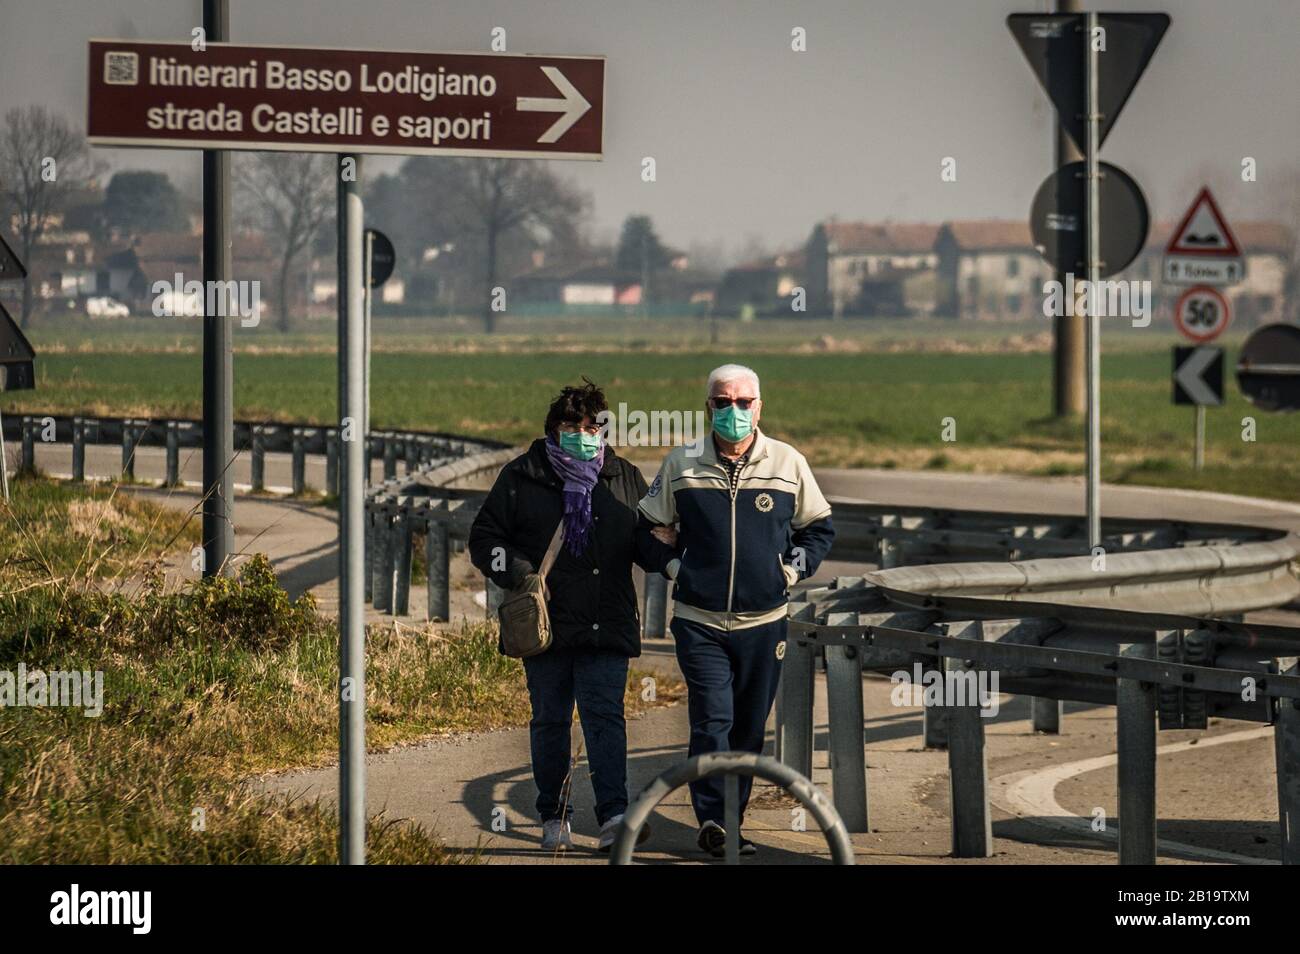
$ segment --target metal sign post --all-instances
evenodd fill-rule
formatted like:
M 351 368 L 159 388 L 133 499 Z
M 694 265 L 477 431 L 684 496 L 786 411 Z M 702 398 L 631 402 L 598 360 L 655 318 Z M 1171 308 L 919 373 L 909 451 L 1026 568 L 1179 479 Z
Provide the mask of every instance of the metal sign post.
M 373 232 L 367 228 L 364 232 L 364 322 L 364 447 L 368 449 L 371 430 L 371 369 L 372 335 L 371 323 L 373 260 L 374 249 Z M 367 466 L 364 477 L 367 487 L 372 479 Z
M 1206 406 L 1220 406 L 1223 402 L 1223 349 L 1215 346 L 1195 345 L 1191 346 L 1175 346 L 1173 352 L 1173 398 L 1175 405 L 1195 404 L 1193 461 L 1196 471 L 1204 468 Z
M 365 702 L 364 537 L 365 295 L 363 277 L 363 210 L 360 186 L 362 156 L 340 154 L 338 166 L 338 349 L 340 368 L 339 414 L 340 442 L 339 484 L 340 571 L 339 613 L 340 631 L 340 859 L 343 864 L 364 864 L 366 833 L 365 796 Z
M 1085 157 L 1087 165 L 1088 232 L 1087 270 L 1091 303 L 1087 316 L 1088 322 L 1085 357 L 1087 380 L 1087 443 L 1086 454 L 1087 476 L 1086 508 L 1089 548 L 1099 547 L 1101 538 L 1099 492 L 1100 476 L 1100 344 L 1098 304 L 1101 299 L 1095 292 L 1100 276 L 1100 197 L 1098 156 L 1099 150 L 1099 103 L 1098 90 L 1099 74 L 1098 51 L 1093 39 L 1097 26 L 1097 12 L 1089 12 L 1084 37 L 1087 53 L 1087 131 Z
M 230 573 L 229 561 L 234 552 L 232 508 L 233 490 L 231 467 L 234 458 L 233 435 L 233 333 L 224 302 L 216 307 L 216 314 L 205 314 L 203 322 L 203 458 L 202 540 L 204 551 L 203 576 Z M 230 152 L 219 149 L 204 149 L 202 163 L 203 214 L 202 263 L 205 289 L 226 288 L 232 277 L 231 214 L 231 177 Z M 208 43 L 225 41 L 229 34 L 229 0 L 203 0 L 204 27 Z M 205 309 L 217 305 L 215 294 L 204 294 Z

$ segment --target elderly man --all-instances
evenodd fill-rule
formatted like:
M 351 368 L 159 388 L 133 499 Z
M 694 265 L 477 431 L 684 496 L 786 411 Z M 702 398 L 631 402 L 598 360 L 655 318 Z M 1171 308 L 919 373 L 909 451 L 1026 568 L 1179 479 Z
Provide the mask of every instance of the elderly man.
M 741 365 L 723 365 L 708 377 L 706 408 L 713 430 L 701 447 L 677 447 L 669 454 L 638 508 L 643 518 L 639 531 L 676 545 L 677 558 L 668 563 L 666 572 L 676 583 L 672 625 L 678 661 L 687 683 L 691 756 L 726 750 L 762 753 L 767 718 L 775 698 L 786 641 L 786 608 L 790 586 L 815 572 L 833 542 L 831 510 L 803 456 L 792 447 L 764 435 L 758 427 L 762 409 L 758 376 Z M 725 852 L 723 778 L 713 777 L 690 785 L 700 848 L 718 858 Z M 749 799 L 752 779 L 740 777 L 740 820 Z M 737 832 L 742 853 L 754 854 L 754 845 Z

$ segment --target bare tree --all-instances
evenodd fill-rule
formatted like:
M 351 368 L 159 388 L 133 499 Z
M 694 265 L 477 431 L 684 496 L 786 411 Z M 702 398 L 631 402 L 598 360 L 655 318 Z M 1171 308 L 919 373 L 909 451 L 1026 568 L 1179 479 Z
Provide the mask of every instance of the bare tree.
M 330 156 L 307 153 L 256 153 L 248 156 L 240 164 L 239 182 L 248 192 L 252 201 L 247 216 L 268 232 L 279 256 L 277 328 L 286 333 L 290 326 L 291 278 L 298 257 L 309 248 L 334 210 L 335 182 Z
M 62 117 L 38 105 L 14 108 L 5 113 L 0 139 L 0 205 L 6 221 L 13 216 L 20 253 L 30 272 L 23 285 L 20 324 L 27 327 L 32 311 L 32 252 L 46 232 L 54 215 L 63 210 L 69 197 L 84 187 L 99 171 L 100 166 L 92 161 L 83 135 Z
M 494 289 L 498 283 L 499 258 L 504 241 L 522 234 L 537 238 L 545 234 L 558 234 L 569 228 L 587 207 L 587 198 L 539 162 L 504 159 L 456 159 L 457 168 L 455 178 L 462 186 L 455 190 L 457 217 L 465 228 L 479 238 L 483 245 L 484 279 L 482 304 L 485 332 L 495 331 Z

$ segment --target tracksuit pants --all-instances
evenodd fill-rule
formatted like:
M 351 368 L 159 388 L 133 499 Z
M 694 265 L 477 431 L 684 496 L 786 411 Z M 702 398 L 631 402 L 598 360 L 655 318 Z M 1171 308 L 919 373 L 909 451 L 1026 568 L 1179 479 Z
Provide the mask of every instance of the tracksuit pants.
M 627 809 L 626 740 L 624 697 L 630 660 L 625 655 L 603 650 L 576 650 L 553 647 L 547 651 L 523 660 L 531 704 L 530 738 L 533 773 L 538 790 L 536 808 L 542 821 L 571 817 L 573 810 L 571 802 L 571 724 L 575 701 L 582 726 L 599 825 Z
M 724 751 L 763 753 L 766 721 L 774 702 L 781 671 L 778 647 L 786 640 L 787 620 L 783 618 L 774 622 L 729 632 L 676 617 L 671 622 L 679 665 L 688 687 L 688 712 L 690 727 L 689 756 Z M 724 824 L 724 777 L 715 776 L 690 784 L 690 792 L 697 821 Z M 752 777 L 738 777 L 741 821 L 752 789 Z

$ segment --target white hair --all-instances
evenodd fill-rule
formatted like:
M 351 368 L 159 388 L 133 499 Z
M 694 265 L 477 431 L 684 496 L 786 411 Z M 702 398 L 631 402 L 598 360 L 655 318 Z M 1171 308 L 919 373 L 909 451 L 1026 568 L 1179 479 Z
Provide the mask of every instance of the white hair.
M 714 385 L 718 383 L 726 383 L 743 379 L 753 380 L 754 388 L 754 398 L 761 397 L 760 385 L 758 376 L 751 368 L 737 364 L 726 364 L 714 369 L 709 375 L 706 386 L 706 397 L 711 397 Z

